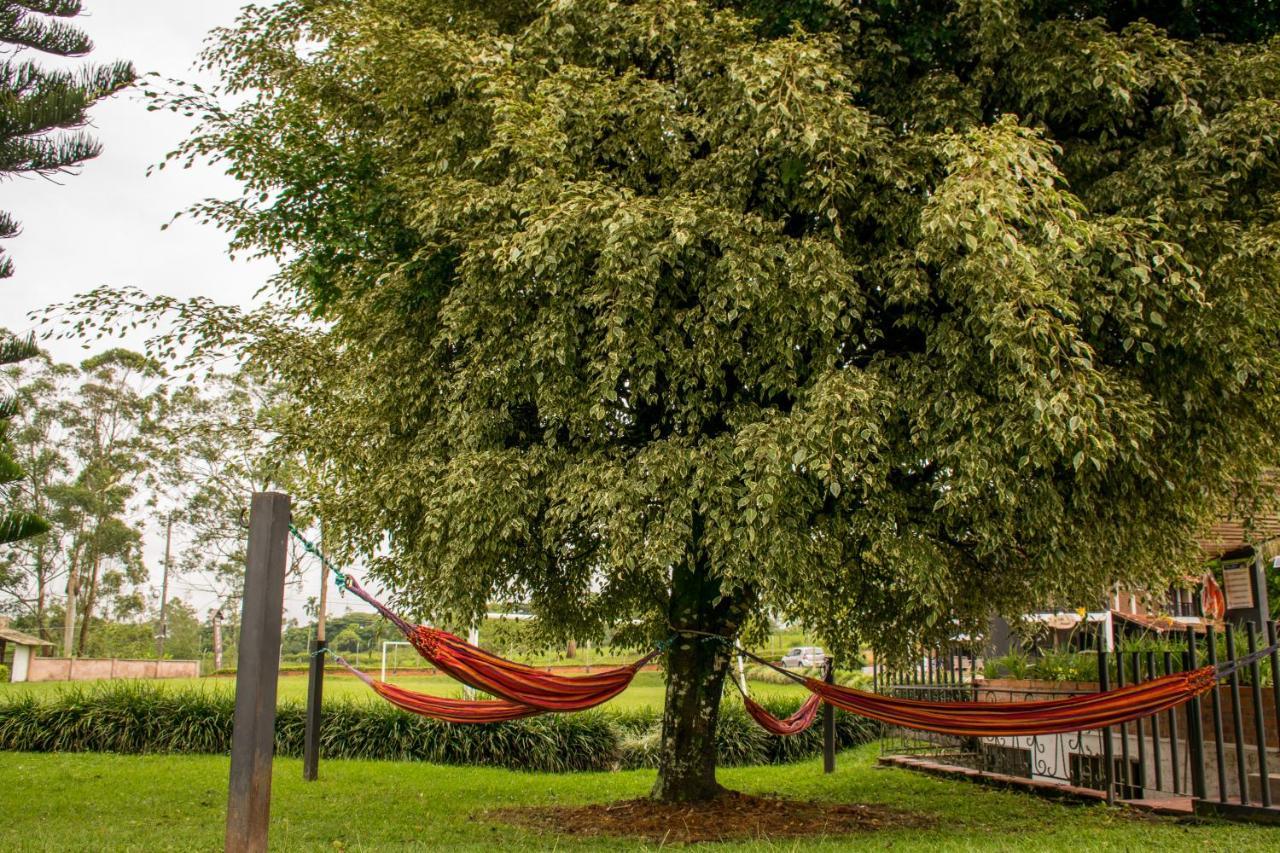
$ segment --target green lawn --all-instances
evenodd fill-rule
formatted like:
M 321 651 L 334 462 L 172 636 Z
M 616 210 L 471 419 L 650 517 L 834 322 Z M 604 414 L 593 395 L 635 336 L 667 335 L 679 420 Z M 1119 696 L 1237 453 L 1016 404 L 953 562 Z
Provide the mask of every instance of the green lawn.
M 297 760 L 277 760 L 273 788 L 271 844 L 277 850 L 494 849 L 644 849 L 640 843 L 537 834 L 493 823 L 483 813 L 493 807 L 595 802 L 644 795 L 653 780 L 652 771 L 554 775 L 409 763 L 338 761 L 323 763 L 320 783 L 303 784 Z M 874 766 L 875 746 L 841 754 L 837 774 L 824 778 L 817 763 L 723 771 L 720 779 L 730 787 L 755 793 L 772 792 L 795 798 L 884 805 L 932 816 L 934 829 L 877 831 L 843 837 L 716 845 L 708 849 L 892 849 L 896 851 L 1031 850 L 1280 850 L 1280 829 L 1222 823 L 1182 823 L 1098 806 L 1064 805 L 1028 796 Z M 0 848 L 7 851 L 212 850 L 221 848 L 228 767 L 227 758 L 208 756 L 140 756 L 0 753 L 0 789 L 13 793 L 0 828 Z
M 618 708 L 663 707 L 664 683 L 660 672 L 640 672 L 626 691 L 604 706 Z M 326 674 L 325 697 L 327 701 L 349 698 L 358 700 L 381 701 L 368 687 L 353 677 L 345 675 Z M 445 676 L 406 676 L 388 677 L 392 682 L 412 690 L 437 695 L 461 695 L 460 684 Z M 171 689 L 191 689 L 234 691 L 235 677 L 207 677 L 196 679 L 165 679 L 145 682 Z M 27 693 L 44 696 L 68 689 L 68 682 L 43 682 L 31 684 L 0 684 L 0 702 L 18 694 Z M 307 679 L 305 675 L 287 675 L 279 678 L 278 702 L 305 702 Z M 753 694 L 800 696 L 806 692 L 798 685 L 753 684 Z M 75 682 L 74 686 L 88 688 L 110 682 Z

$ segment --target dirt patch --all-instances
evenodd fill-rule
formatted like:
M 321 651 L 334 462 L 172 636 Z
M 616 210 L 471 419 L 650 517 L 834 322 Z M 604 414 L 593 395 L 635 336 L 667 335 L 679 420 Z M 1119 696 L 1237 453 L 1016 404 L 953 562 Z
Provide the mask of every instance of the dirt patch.
M 712 800 L 696 804 L 667 804 L 644 799 L 580 806 L 525 807 L 486 812 L 486 817 L 517 826 L 569 835 L 639 838 L 665 844 L 741 840 L 828 836 L 879 830 L 929 827 L 935 822 L 930 818 L 881 806 L 803 801 L 727 792 Z

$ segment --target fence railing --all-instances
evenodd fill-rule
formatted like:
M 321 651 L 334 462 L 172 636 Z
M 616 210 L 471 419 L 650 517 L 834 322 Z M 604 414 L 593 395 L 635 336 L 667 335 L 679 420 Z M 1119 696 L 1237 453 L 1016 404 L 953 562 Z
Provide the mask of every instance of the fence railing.
M 1276 652 L 1235 672 L 1208 693 L 1175 709 L 1107 729 L 1034 737 L 960 738 L 902 729 L 888 729 L 882 741 L 882 753 L 933 756 L 938 761 L 992 773 L 1103 791 L 1111 799 L 1143 799 L 1178 797 L 1233 806 L 1274 808 L 1280 800 L 1280 657 Z M 1210 663 L 1231 662 L 1275 643 L 1277 625 L 1270 622 L 1262 633 L 1253 625 L 1181 633 L 1166 638 L 1161 647 L 1109 652 L 1098 637 L 1096 681 L 1077 682 L 986 677 L 984 662 L 957 648 L 930 652 L 908 666 L 892 671 L 878 665 L 873 670 L 873 684 L 879 692 L 931 701 L 1030 702 L 1109 690 Z

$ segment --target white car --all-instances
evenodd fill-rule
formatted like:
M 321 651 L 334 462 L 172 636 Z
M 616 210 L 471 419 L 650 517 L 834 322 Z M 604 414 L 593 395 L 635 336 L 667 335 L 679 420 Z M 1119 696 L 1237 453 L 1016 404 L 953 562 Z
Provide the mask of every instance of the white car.
M 821 647 L 794 647 L 782 657 L 782 666 L 786 668 L 816 668 L 824 665 L 826 657 L 824 651 Z

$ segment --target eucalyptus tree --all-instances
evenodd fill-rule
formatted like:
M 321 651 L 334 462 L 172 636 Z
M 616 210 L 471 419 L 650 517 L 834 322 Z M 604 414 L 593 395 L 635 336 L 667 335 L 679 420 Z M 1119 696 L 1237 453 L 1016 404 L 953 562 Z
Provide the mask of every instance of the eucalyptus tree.
M 137 519 L 140 486 L 144 484 L 156 454 L 157 416 L 161 411 L 163 371 L 157 362 L 137 353 L 114 348 L 82 362 L 80 383 L 63 407 L 62 417 L 75 476 L 53 496 L 59 505 L 54 521 L 68 532 L 67 607 L 63 638 L 64 652 L 70 656 L 73 648 L 84 654 L 105 579 L 107 592 L 116 593 L 147 578 L 141 557 L 142 534 Z M 78 621 L 79 637 L 74 639 Z
M 31 615 L 38 635 L 49 640 L 47 613 L 56 581 L 66 570 L 64 542 L 66 531 L 48 521 L 58 510 L 55 498 L 60 487 L 69 475 L 70 464 L 59 414 L 75 368 L 54 363 L 42 354 L 4 367 L 4 378 L 13 391 L 11 402 L 7 406 L 13 413 L 7 426 L 7 450 L 19 473 L 8 487 L 20 496 L 16 501 L 24 518 L 33 517 L 40 520 L 34 534 L 6 544 L 0 551 L 0 592 L 10 599 L 10 606 Z
M 233 344 L 277 373 L 301 401 L 292 437 L 317 472 L 311 486 L 337 539 L 350 542 L 407 609 L 464 624 L 502 596 L 529 602 L 549 631 L 585 639 L 633 622 L 632 642 L 678 638 L 666 656 L 668 683 L 656 797 L 688 801 L 715 795 L 714 734 L 730 642 L 760 629 L 770 611 L 801 621 L 844 655 L 866 642 L 899 655 L 923 640 L 979 630 L 993 608 L 1012 615 L 1046 598 L 1090 596 L 1107 581 L 1149 582 L 1182 570 L 1199 524 L 1276 459 L 1280 400 L 1280 230 L 1280 57 L 1274 5 L 1092 0 L 741 2 L 574 0 L 525 4 L 459 0 L 287 0 L 245 9 L 236 26 L 218 32 L 205 58 L 225 81 L 219 92 L 177 88 L 158 103 L 202 116 L 202 127 L 174 158 L 217 157 L 246 188 L 243 197 L 197 204 L 192 213 L 231 230 L 234 249 L 280 258 L 275 317 L 98 292 L 79 302 L 83 326 L 116 326 L 133 307 L 179 311 L 166 347 L 194 334 L 198 350 Z
M 214 373 L 175 389 L 166 401 L 160 431 L 160 452 L 155 471 L 156 487 L 170 507 L 186 547 L 176 567 L 188 586 L 212 597 L 215 611 L 236 611 L 243 591 L 247 516 L 252 492 L 277 489 L 295 491 L 297 461 L 274 433 L 285 402 L 279 383 L 266 379 L 249 366 L 232 373 Z M 305 507 L 299 507 L 295 515 L 305 524 Z

